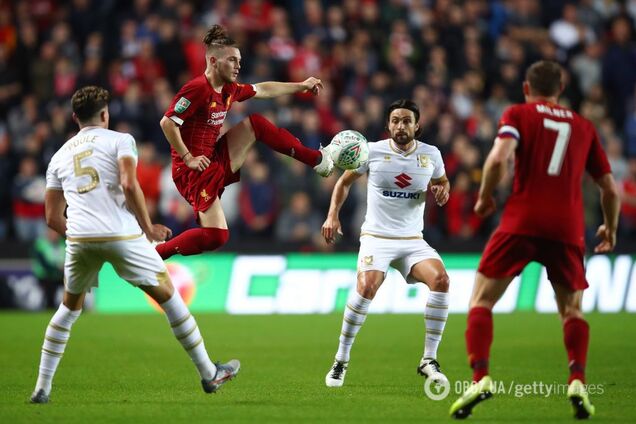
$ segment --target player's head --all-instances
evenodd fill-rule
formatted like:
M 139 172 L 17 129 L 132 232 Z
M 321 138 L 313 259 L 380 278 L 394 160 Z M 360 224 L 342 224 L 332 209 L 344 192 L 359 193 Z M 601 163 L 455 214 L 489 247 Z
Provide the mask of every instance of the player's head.
M 213 25 L 207 32 L 203 40 L 206 47 L 206 64 L 207 68 L 212 70 L 224 83 L 227 83 L 236 81 L 240 67 L 241 55 L 235 41 L 229 37 L 225 29 L 219 25 Z
M 72 97 L 71 102 L 74 120 L 80 127 L 96 125 L 107 128 L 109 123 L 109 117 L 108 104 L 110 100 L 110 94 L 106 89 L 95 86 L 86 86 L 77 90 Z
M 407 99 L 401 99 L 392 103 L 387 110 L 387 129 L 394 142 L 401 145 L 405 145 L 411 142 L 419 133 L 420 128 L 418 123 L 420 115 L 419 108 L 415 102 Z
M 534 63 L 527 69 L 525 79 L 523 86 L 524 93 L 526 100 L 530 100 L 536 97 L 550 98 L 557 99 L 563 89 L 562 74 L 562 68 L 558 63 L 551 61 L 543 60 Z

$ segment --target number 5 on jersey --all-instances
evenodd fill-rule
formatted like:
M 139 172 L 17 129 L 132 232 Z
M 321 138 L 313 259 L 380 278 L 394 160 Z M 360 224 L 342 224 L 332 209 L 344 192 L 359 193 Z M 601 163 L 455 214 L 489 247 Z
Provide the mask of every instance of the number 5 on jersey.
M 571 131 L 571 125 L 566 122 L 560 122 L 545 118 L 543 121 L 544 128 L 555 131 L 558 133 L 547 171 L 548 175 L 555 176 L 560 175 L 562 165 L 565 153 L 569 142 Z
M 97 171 L 94 167 L 89 166 L 81 167 L 81 160 L 90 156 L 94 153 L 92 149 L 91 150 L 87 150 L 77 154 L 73 156 L 74 164 L 74 172 L 76 177 L 89 176 L 91 179 L 90 183 L 82 186 L 77 186 L 78 193 L 83 194 L 89 192 L 95 188 L 96 188 L 100 180 L 99 175 Z

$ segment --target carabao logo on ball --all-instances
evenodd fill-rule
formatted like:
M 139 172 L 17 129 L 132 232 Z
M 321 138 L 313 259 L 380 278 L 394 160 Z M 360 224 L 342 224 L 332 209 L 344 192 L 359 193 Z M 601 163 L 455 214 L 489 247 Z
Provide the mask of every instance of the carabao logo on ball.
M 341 152 L 338 161 L 341 167 L 345 168 L 349 168 L 359 163 L 361 149 L 359 144 L 353 144 L 345 147 Z
M 350 170 L 359 168 L 368 158 L 368 147 L 366 139 L 363 135 L 356 131 L 350 130 L 346 130 L 338 133 L 331 141 L 332 147 L 332 158 L 337 166 L 342 169 L 348 169 Z

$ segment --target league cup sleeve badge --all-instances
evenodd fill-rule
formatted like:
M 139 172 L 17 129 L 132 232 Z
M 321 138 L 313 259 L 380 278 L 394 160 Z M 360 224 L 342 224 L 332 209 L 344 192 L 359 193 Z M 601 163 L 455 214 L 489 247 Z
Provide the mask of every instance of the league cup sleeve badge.
M 182 113 L 190 106 L 191 102 L 187 99 L 185 97 L 181 97 L 176 103 L 174 107 L 174 111 L 177 113 Z
M 373 263 L 373 255 L 369 255 L 371 256 L 365 256 L 363 257 L 363 261 L 365 265 L 372 265 Z

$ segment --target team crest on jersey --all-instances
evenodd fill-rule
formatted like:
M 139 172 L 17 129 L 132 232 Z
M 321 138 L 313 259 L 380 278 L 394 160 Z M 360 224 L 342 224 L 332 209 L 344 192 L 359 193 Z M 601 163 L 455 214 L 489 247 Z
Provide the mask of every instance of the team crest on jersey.
M 189 107 L 191 103 L 187 98 L 183 97 L 181 97 L 176 103 L 174 107 L 174 111 L 177 113 L 183 113 Z
M 371 256 L 365 256 L 363 257 L 363 261 L 365 265 L 372 265 L 373 263 L 373 255 L 369 255 Z
M 429 155 L 423 154 L 418 154 L 417 157 L 418 162 L 418 166 L 422 168 L 426 168 L 428 167 L 430 163 L 430 159 Z
M 385 155 L 384 157 L 384 161 L 389 161 L 391 160 L 391 156 L 389 155 Z
M 207 192 L 206 189 L 203 189 L 200 194 L 204 201 L 208 201 L 210 198 L 210 197 Z

